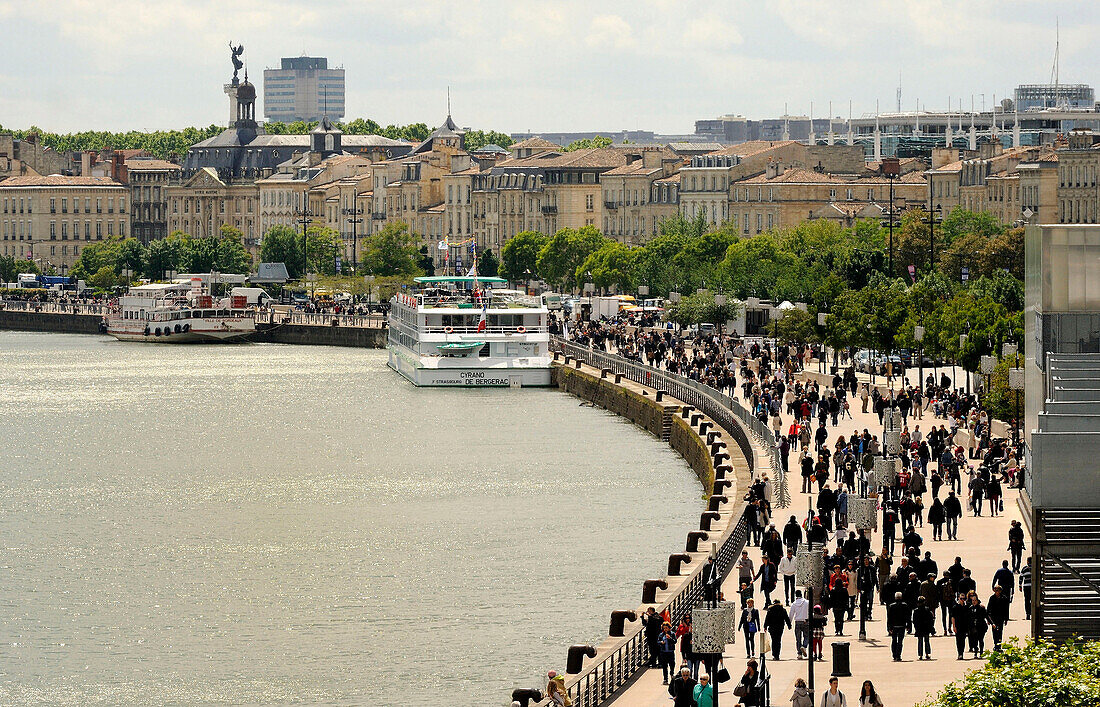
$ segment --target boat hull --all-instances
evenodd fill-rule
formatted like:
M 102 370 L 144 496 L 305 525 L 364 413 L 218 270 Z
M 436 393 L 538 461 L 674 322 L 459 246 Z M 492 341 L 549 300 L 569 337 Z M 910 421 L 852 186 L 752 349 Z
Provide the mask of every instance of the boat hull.
M 106 331 L 110 335 L 121 341 L 133 342 L 175 344 L 200 343 L 229 343 L 242 341 L 255 332 L 254 322 L 250 321 L 220 324 L 209 327 L 197 327 L 191 324 L 186 331 L 174 331 L 169 334 L 156 334 L 157 327 L 151 327 L 147 335 L 144 326 L 128 326 L 117 321 L 109 322 Z
M 543 387 L 552 385 L 550 367 L 478 366 L 475 359 L 469 366 L 427 367 L 421 366 L 411 357 L 401 355 L 391 347 L 388 352 L 389 356 L 388 365 L 418 387 Z

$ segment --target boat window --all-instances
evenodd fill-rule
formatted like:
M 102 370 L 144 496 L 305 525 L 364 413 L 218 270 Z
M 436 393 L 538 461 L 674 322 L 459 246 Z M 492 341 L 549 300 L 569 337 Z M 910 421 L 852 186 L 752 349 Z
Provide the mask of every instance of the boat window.
M 490 357 L 490 344 L 486 343 L 479 351 L 478 356 L 481 357 Z

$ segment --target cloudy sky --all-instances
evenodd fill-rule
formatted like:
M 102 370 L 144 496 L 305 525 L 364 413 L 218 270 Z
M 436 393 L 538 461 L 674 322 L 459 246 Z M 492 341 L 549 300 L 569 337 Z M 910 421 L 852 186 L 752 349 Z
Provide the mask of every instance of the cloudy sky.
M 348 119 L 367 116 L 383 124 L 443 120 L 446 86 L 451 85 L 454 118 L 463 126 L 504 131 L 647 129 L 665 133 L 691 133 L 696 119 L 734 113 L 760 118 L 781 113 L 786 103 L 791 113 L 825 115 L 832 100 L 834 115 L 858 114 L 893 109 L 900 72 L 904 107 L 946 108 L 949 96 L 987 102 L 1007 96 L 1017 83 L 1049 81 L 1055 46 L 1055 16 L 1061 17 L 1061 82 L 1100 82 L 1095 69 L 1095 38 L 1100 27 L 1100 3 L 1029 0 L 847 0 L 831 3 L 797 0 L 698 2 L 691 0 L 465 0 L 0 0 L 0 26 L 4 27 L 0 66 L 0 126 L 38 126 L 48 130 L 171 128 L 223 122 L 228 109 L 220 86 L 232 75 L 227 42 L 244 42 L 246 63 L 254 80 L 283 56 L 322 55 L 346 69 Z

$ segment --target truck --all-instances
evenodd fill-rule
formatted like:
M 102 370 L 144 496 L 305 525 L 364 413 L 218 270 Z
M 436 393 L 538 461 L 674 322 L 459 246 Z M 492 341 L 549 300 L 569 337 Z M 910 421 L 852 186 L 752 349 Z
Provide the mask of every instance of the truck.
M 233 298 L 243 297 L 245 302 L 249 305 L 261 306 L 272 299 L 271 295 L 261 288 L 251 287 L 233 287 L 230 292 L 230 297 Z
M 610 319 L 616 317 L 619 313 L 621 302 L 620 298 L 616 297 L 591 297 L 591 304 L 590 321 L 599 321 L 604 318 Z

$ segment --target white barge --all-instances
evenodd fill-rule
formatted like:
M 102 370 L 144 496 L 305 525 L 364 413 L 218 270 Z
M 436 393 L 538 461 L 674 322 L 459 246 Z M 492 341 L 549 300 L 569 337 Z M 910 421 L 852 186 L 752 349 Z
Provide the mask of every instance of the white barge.
M 551 357 L 549 352 L 548 309 L 538 298 L 499 288 L 507 282 L 500 278 L 471 276 L 416 277 L 419 289 L 411 294 L 399 293 L 390 300 L 388 335 L 389 366 L 418 386 L 496 386 L 505 387 L 548 386 L 551 382 Z

